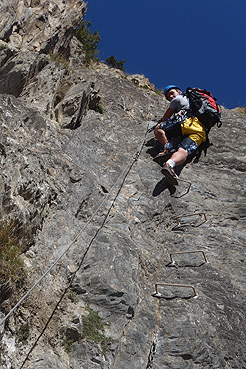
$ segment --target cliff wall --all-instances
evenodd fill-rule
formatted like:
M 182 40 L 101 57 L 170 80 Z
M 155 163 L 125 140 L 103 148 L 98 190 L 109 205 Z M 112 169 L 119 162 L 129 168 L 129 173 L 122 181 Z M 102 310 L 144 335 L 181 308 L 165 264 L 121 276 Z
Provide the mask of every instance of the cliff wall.
M 146 81 L 144 87 L 136 86 L 136 79 L 144 80 L 142 76 L 129 76 L 102 63 L 96 63 L 87 68 L 83 63 L 83 49 L 72 35 L 85 13 L 87 5 L 82 1 L 30 1 L 1 1 L 0 38 L 0 117 L 1 125 L 0 148 L 0 210 L 2 219 L 18 219 L 18 227 L 26 247 L 22 256 L 27 273 L 24 285 L 1 297 L 1 318 L 5 317 L 14 305 L 27 293 L 29 294 L 1 327 L 1 368 L 15 369 L 80 368 L 88 369 L 209 368 L 246 368 L 245 345 L 245 264 L 245 137 L 243 129 L 246 115 L 222 108 L 223 126 L 210 131 L 210 146 L 182 168 L 178 188 L 165 184 L 158 165 L 151 160 L 160 148 L 149 130 L 167 109 L 166 100 L 154 91 L 153 86 Z M 67 62 L 55 60 L 50 56 L 55 53 L 66 55 Z M 89 332 L 95 331 L 96 335 L 88 334 L 88 320 L 91 315 Z M 29 293 L 35 282 L 40 280 L 37 286 Z M 98 103 L 104 108 L 98 113 Z M 24 326 L 28 334 L 23 338 Z

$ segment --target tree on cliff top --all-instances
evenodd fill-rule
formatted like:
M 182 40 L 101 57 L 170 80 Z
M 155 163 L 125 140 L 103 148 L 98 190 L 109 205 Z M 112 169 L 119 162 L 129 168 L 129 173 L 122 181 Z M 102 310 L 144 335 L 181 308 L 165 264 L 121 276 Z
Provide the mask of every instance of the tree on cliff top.
M 88 64 L 92 61 L 99 61 L 98 54 L 99 54 L 98 45 L 101 39 L 99 35 L 98 31 L 96 31 L 92 34 L 89 28 L 91 26 L 91 22 L 85 20 L 80 23 L 80 24 L 76 31 L 75 35 L 79 41 L 83 44 L 83 48 L 85 53 L 85 63 Z
M 107 64 L 112 67 L 118 69 L 123 70 L 121 71 L 125 71 L 124 65 L 126 62 L 126 60 L 122 60 L 118 61 L 117 60 L 114 55 L 111 56 L 106 59 Z

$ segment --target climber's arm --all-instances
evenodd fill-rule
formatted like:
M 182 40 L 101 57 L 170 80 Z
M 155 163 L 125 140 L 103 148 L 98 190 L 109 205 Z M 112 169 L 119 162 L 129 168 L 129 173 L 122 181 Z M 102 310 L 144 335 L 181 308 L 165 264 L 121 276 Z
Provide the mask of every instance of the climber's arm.
M 168 119 L 174 114 L 174 110 L 172 108 L 168 108 L 165 113 L 162 119 L 162 122 L 164 122 Z

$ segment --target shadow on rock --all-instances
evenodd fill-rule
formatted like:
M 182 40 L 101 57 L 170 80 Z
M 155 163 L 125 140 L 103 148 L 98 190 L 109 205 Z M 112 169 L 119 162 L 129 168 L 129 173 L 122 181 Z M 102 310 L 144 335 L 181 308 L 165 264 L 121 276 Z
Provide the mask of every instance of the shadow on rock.
M 152 196 L 156 197 L 157 196 L 161 194 L 161 193 L 167 189 L 169 190 L 170 195 L 172 195 L 176 192 L 176 188 L 175 186 L 170 184 L 165 181 L 165 178 L 163 178 L 157 183 L 153 191 Z
M 211 144 L 207 138 L 207 141 L 201 144 L 200 146 L 192 156 L 187 159 L 185 163 L 176 167 L 175 168 L 175 172 L 179 177 L 181 173 L 186 164 L 191 162 L 198 163 L 200 159 L 202 153 L 204 150 L 204 156 L 206 156 L 208 147 L 213 145 L 212 142 Z M 156 185 L 153 191 L 152 196 L 156 197 L 160 195 L 161 193 L 167 189 L 168 189 L 171 196 L 175 194 L 176 190 L 175 186 L 170 184 L 165 181 L 165 178 L 162 178 Z M 153 138 L 152 137 L 145 145 L 145 146 L 150 147 L 146 152 L 152 156 L 150 157 L 155 157 L 162 149 L 163 151 L 163 145 L 162 145 L 157 141 Z M 159 162 L 158 165 L 162 166 Z M 183 195 L 179 196 L 182 197 Z
M 147 147 L 151 147 L 145 151 L 153 158 L 158 155 L 158 154 L 164 150 L 163 145 L 158 141 L 157 141 L 153 138 L 151 139 L 145 143 L 146 148 Z
M 171 196 L 175 194 L 176 190 L 176 186 L 170 184 L 166 182 L 165 177 L 164 177 L 157 183 L 153 191 L 152 196 L 156 196 L 155 197 L 159 195 L 164 191 L 167 189 L 168 189 Z M 178 176 L 180 176 L 181 171 L 182 171 L 186 164 L 186 163 L 183 164 L 176 167 L 175 166 L 175 171 Z

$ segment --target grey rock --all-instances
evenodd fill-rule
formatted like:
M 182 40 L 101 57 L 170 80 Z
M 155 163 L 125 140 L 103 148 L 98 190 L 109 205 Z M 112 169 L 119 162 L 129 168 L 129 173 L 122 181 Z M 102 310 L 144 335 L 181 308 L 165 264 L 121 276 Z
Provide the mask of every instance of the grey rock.
M 83 1 L 61 1 L 44 2 L 38 1 L 1 1 L 1 14 L 8 13 L 0 22 L 0 79 L 3 90 L 0 96 L 0 121 L 1 125 L 0 146 L 0 213 L 2 219 L 18 219 L 18 227 L 26 246 L 24 258 L 27 262 L 27 277 L 24 289 L 17 292 L 20 297 L 60 258 L 47 276 L 11 317 L 4 331 L 16 333 L 19 325 L 27 320 L 30 326 L 30 334 L 25 347 L 16 342 L 11 355 L 1 339 L 2 363 L 9 363 L 16 369 L 25 360 L 24 368 L 94 369 L 185 368 L 242 368 L 246 366 L 244 343 L 246 333 L 245 318 L 245 162 L 244 133 L 245 115 L 234 111 L 222 109 L 224 123 L 221 129 L 212 128 L 206 157 L 204 152 L 182 168 L 180 178 L 192 183 L 189 192 L 187 182 L 180 182 L 176 189 L 164 184 L 159 165 L 151 160 L 162 148 L 147 130 L 162 116 L 167 106 L 165 99 L 153 91 L 151 84 L 141 76 L 127 76 L 121 71 L 110 68 L 103 63 L 94 63 L 89 69 L 83 63 L 83 48 L 72 36 L 85 6 Z M 104 334 L 107 338 L 106 351 L 102 344 L 81 338 L 82 323 L 77 318 L 82 316 L 87 305 L 99 314 L 104 326 Z M 52 60 L 48 51 L 56 52 L 65 49 L 69 65 Z M 4 315 L 18 298 L 9 292 L 0 296 L 4 300 Z M 66 353 L 62 344 L 64 335 L 75 340 L 70 353 Z M 201 254 L 175 254 L 194 250 L 203 250 L 209 263 L 205 263 Z M 154 294 L 157 282 L 171 284 L 168 288 L 162 287 L 158 298 Z M 77 294 L 73 302 L 67 297 L 67 287 Z M 195 213 L 179 226 L 176 218 Z M 194 286 L 199 296 L 194 300 L 191 288 L 174 285 Z M 95 111 L 99 101 L 103 107 L 103 115 Z M 200 213 L 206 213 L 206 221 L 202 221 Z M 176 263 L 170 266 L 172 252 Z M 37 23 L 40 29 L 32 32 Z
M 52 368 L 60 369 L 64 369 L 65 367 L 65 365 L 58 359 L 56 355 L 55 355 L 51 352 L 49 352 L 35 360 L 31 364 L 27 364 L 26 367 L 29 369 L 33 368 L 38 369 L 54 369 Z
M 2 339 L 2 335 L 4 331 L 4 325 L 1 325 L 0 328 L 0 335 Z M 0 313 L 0 321 L 2 321 L 5 317 L 5 316 L 1 311 Z
M 74 0 L 66 2 L 60 0 L 46 1 L 31 0 L 25 1 L 7 1 L 3 0 L 0 5 L 0 13 L 5 15 L 0 19 L 0 39 L 7 43 L 9 47 L 16 50 L 20 49 L 41 52 L 53 51 L 67 53 L 69 47 L 69 43 L 76 27 L 78 25 L 86 11 L 86 2 Z
M 63 129 L 64 128 L 75 129 L 79 127 L 83 118 L 86 114 L 96 98 L 97 92 L 93 89 L 94 83 L 78 84 L 71 87 L 59 104 L 56 105 L 54 112 L 57 120 Z

